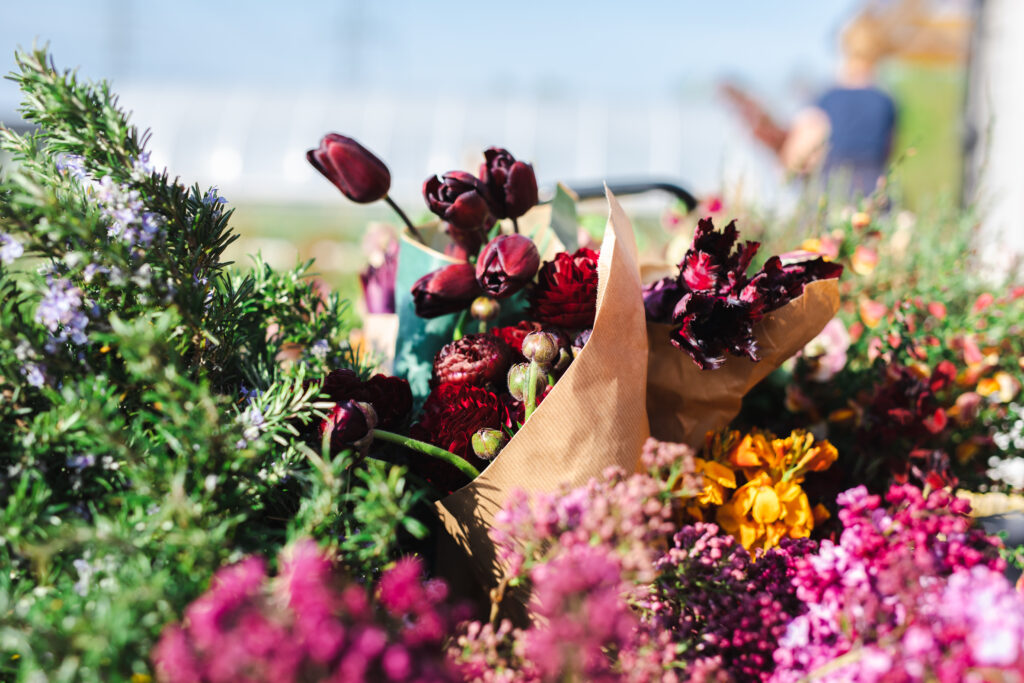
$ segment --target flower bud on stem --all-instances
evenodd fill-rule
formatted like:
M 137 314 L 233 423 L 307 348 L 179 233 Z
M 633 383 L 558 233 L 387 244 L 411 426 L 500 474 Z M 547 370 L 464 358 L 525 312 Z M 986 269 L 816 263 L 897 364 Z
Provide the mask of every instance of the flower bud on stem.
M 529 419 L 536 407 L 537 387 L 538 379 L 542 370 L 540 364 L 535 361 L 530 361 L 529 366 L 525 405 L 524 422 Z
M 373 434 L 375 439 L 386 441 L 397 444 L 450 464 L 472 480 L 479 476 L 480 472 L 463 458 L 439 447 L 409 437 L 379 429 L 374 429 Z

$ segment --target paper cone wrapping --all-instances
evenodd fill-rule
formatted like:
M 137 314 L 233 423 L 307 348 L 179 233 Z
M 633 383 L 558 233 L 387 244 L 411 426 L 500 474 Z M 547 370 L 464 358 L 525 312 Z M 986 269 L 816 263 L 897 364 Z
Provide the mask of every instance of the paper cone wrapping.
M 634 471 L 648 430 L 645 402 L 648 345 L 636 245 L 631 225 L 615 197 L 608 191 L 610 213 L 598 262 L 599 280 L 596 321 L 591 337 L 577 358 L 526 423 L 477 479 L 436 503 L 444 527 L 468 558 L 475 577 L 486 587 L 494 586 L 504 573 L 489 534 L 495 516 L 513 490 L 521 489 L 531 493 L 555 491 L 562 483 L 580 487 L 612 465 Z
M 714 370 L 701 370 L 686 352 L 671 345 L 669 338 L 670 324 L 647 323 L 649 346 L 646 402 L 651 434 L 661 440 L 684 443 L 696 448 L 703 444 L 706 432 L 725 428 L 740 411 L 743 397 L 754 386 L 817 336 L 839 308 L 839 296 L 837 279 L 809 282 L 801 296 L 766 315 L 755 330 L 761 357 L 756 363 L 745 358 L 729 356 L 724 365 Z

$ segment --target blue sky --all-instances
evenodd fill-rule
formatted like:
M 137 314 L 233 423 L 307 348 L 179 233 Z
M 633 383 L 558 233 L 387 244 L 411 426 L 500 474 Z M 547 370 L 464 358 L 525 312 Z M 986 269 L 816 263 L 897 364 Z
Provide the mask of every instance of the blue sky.
M 9 2 L 0 26 L 0 52 L 7 66 L 15 45 L 30 45 L 34 38 L 49 42 L 59 65 L 79 67 L 85 76 L 124 82 L 189 82 L 226 87 L 320 87 L 459 94 L 513 90 L 545 93 L 553 97 L 657 97 L 676 94 L 726 75 L 740 78 L 770 95 L 795 79 L 815 82 L 827 79 L 834 67 L 836 30 L 858 3 L 854 0 L 734 0 L 722 2 L 657 2 L 653 0 L 564 2 L 525 0 L 502 3 L 456 0 L 438 4 L 405 0 L 306 0 L 285 5 L 279 1 L 225 2 L 178 0 L 170 4 L 137 0 Z M 0 89 L 0 105 L 15 97 L 9 82 Z

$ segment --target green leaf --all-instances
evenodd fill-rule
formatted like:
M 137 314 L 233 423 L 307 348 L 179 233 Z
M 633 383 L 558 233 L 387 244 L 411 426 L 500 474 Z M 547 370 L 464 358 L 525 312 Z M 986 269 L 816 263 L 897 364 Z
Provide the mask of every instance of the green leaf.
M 558 183 L 555 196 L 552 201 L 551 228 L 565 247 L 566 251 L 573 252 L 578 248 L 578 231 L 579 223 L 576 208 L 576 200 L 569 190 L 563 184 Z

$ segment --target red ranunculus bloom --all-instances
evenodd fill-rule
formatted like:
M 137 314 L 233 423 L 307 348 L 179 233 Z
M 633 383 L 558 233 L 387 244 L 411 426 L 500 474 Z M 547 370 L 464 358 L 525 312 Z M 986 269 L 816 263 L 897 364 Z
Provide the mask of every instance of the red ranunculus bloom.
M 539 332 L 544 328 L 540 323 L 531 321 L 521 321 L 515 325 L 503 327 L 495 327 L 490 330 L 491 334 L 498 336 L 516 352 L 521 357 L 522 343 L 526 335 L 532 332 Z
M 472 433 L 482 428 L 502 429 L 510 425 L 508 409 L 498 395 L 484 388 L 461 384 L 443 383 L 433 390 L 424 403 L 422 416 L 419 422 L 412 427 L 412 435 L 416 438 L 431 443 L 463 457 L 479 467 L 486 465 L 474 457 L 471 442 Z
M 592 327 L 595 321 L 598 283 L 598 253 L 590 249 L 582 248 L 571 254 L 564 252 L 557 254 L 554 260 L 544 263 L 539 271 L 537 284 L 530 292 L 530 304 L 532 317 L 543 324 L 573 329 Z

